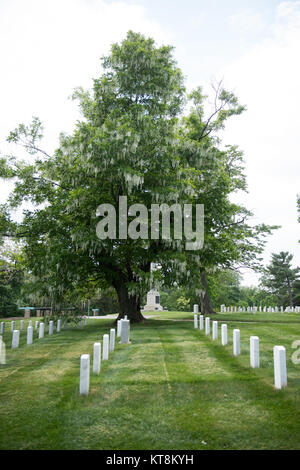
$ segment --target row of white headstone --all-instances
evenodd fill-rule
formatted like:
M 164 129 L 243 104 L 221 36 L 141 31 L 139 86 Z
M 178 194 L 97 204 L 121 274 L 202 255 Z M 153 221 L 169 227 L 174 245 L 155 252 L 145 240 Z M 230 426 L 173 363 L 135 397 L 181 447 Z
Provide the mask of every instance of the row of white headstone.
M 20 331 L 20 330 L 13 329 L 12 332 L 12 343 L 11 345 L 12 349 L 17 348 L 19 347 Z M 41 339 L 44 337 L 45 333 L 45 323 L 43 322 L 37 322 L 36 320 L 35 325 L 35 330 L 39 329 L 38 330 L 38 338 Z M 30 319 L 27 329 L 27 345 L 29 345 L 33 343 L 33 329 L 32 322 Z M 49 321 L 49 328 L 48 333 L 49 335 L 53 335 L 54 331 L 54 321 L 50 320 L 52 321 Z M 61 331 L 61 320 L 59 319 L 58 318 L 56 327 L 56 331 L 59 332 Z
M 3 335 L 5 332 L 6 322 L 2 321 L 1 323 L 0 321 L 0 335 Z M 12 332 L 15 330 L 16 320 L 15 322 L 14 320 L 10 322 L 10 331 Z M 20 320 L 19 330 L 21 331 L 25 329 L 25 325 L 24 320 Z M 85 316 L 80 319 L 80 326 L 82 326 L 82 321 L 84 325 L 86 325 L 87 317 L 88 316 Z M 39 324 L 43 323 L 44 322 L 35 321 L 35 329 L 37 329 Z M 50 321 L 49 324 L 49 330 L 51 329 L 50 326 L 54 324 L 54 321 Z M 28 326 L 32 326 L 32 320 L 29 320 L 28 325 Z M 61 326 L 61 320 L 59 319 L 58 321 Z
M 250 306 L 246 307 L 228 306 L 226 307 L 223 303 L 220 307 L 220 312 L 223 313 L 229 312 L 234 313 L 238 312 L 239 313 L 244 312 L 256 314 L 258 312 L 257 311 L 266 313 L 276 313 L 281 312 L 281 313 L 285 312 L 290 313 L 300 313 L 300 306 L 291 307 L 287 307 L 284 309 L 283 305 L 282 307 L 281 305 L 280 310 L 278 306 L 272 307 L 271 306 L 267 307 L 266 306 L 262 307 L 261 304 L 259 307 L 255 306 Z M 194 308 L 194 313 L 198 313 L 198 309 L 196 312 Z
M 24 320 L 20 320 L 20 329 L 15 329 L 15 321 L 11 321 L 10 328 L 12 333 L 12 337 L 11 348 L 15 349 L 19 347 L 20 335 L 20 331 L 24 330 Z M 35 321 L 35 330 L 38 330 L 38 339 L 42 339 L 45 334 L 45 323 L 43 322 Z M 29 345 L 33 343 L 33 329 L 32 320 L 29 320 L 27 331 L 27 339 L 26 344 Z M 53 336 L 55 327 L 53 320 L 49 320 L 49 325 L 48 334 Z M 58 334 L 61 330 L 61 319 L 57 319 L 56 331 Z M 0 334 L 3 335 L 5 331 L 5 322 L 0 322 Z M 84 325 L 86 325 L 86 317 L 84 317 Z
M 1 322 L 0 323 L 0 334 L 2 334 L 2 336 L 5 332 L 6 323 L 3 321 Z M 15 321 L 11 321 L 10 324 L 10 331 L 13 332 L 16 328 L 15 329 L 16 323 Z M 20 330 L 24 330 L 25 326 L 24 320 L 20 320 Z M 28 324 L 32 326 L 32 320 L 30 320 Z
M 82 354 L 80 358 L 80 384 L 79 389 L 80 395 L 88 395 L 89 391 L 90 379 L 90 354 Z M 117 321 L 117 337 L 120 337 L 120 343 L 126 344 L 130 344 L 130 322 L 125 315 L 125 318 Z M 112 328 L 109 335 L 104 333 L 103 338 L 103 343 L 102 360 L 109 360 L 109 353 L 114 351 L 115 345 L 115 329 Z M 101 368 L 101 342 L 95 342 L 93 348 L 93 373 L 99 376 Z
M 286 350 L 284 346 L 274 346 L 273 349 L 274 373 L 274 384 L 276 389 L 280 389 L 287 386 Z M 260 368 L 259 341 L 259 336 L 250 336 L 250 366 L 253 368 Z M 233 355 L 237 356 L 241 353 L 240 336 L 240 329 L 233 329 Z M 221 342 L 224 347 L 228 342 L 228 337 L 227 324 L 221 324 Z M 218 340 L 218 321 L 212 321 L 212 340 Z M 210 335 L 210 318 L 205 316 L 205 334 Z M 204 316 L 199 314 L 199 329 L 204 330 Z M 198 315 L 194 314 L 194 328 L 198 328 Z

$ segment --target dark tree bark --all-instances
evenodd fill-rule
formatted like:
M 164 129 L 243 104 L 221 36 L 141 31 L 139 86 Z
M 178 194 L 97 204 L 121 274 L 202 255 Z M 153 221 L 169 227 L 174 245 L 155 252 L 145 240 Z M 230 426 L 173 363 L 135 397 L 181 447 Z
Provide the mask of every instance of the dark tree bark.
M 289 296 L 289 299 L 290 307 L 293 307 L 293 298 L 291 286 L 289 277 L 287 277 L 287 284 Z
M 216 313 L 212 307 L 208 291 L 208 288 L 206 279 L 205 272 L 201 272 L 201 280 L 203 288 L 205 292 L 203 292 L 205 293 L 200 295 L 200 303 L 201 313 L 205 315 L 206 314 L 212 314 Z
M 119 314 L 117 320 L 124 318 L 126 314 L 131 323 L 138 323 L 144 321 L 145 319 L 141 313 L 140 306 L 140 294 L 130 295 L 129 294 L 128 290 L 125 284 L 121 283 L 115 286 L 117 292 L 119 307 Z

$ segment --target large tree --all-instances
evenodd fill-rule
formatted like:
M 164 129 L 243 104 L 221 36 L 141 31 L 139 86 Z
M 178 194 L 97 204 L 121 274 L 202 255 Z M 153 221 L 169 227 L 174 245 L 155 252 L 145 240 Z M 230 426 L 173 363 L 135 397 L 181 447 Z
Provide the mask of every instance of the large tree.
M 0 313 L 5 316 L 14 316 L 22 313 L 18 309 L 19 303 L 21 296 L 21 288 L 24 278 L 24 270 L 21 253 L 19 247 L 8 244 L 4 244 L 0 250 Z
M 297 199 L 297 203 L 298 219 L 299 224 L 300 222 L 300 197 L 298 194 Z M 300 244 L 300 239 L 299 242 Z
M 227 267 L 236 262 L 253 264 L 263 245 L 262 236 L 270 232 L 270 228 L 265 226 L 250 227 L 246 222 L 251 214 L 242 206 L 229 202 L 230 192 L 245 188 L 245 178 L 241 169 L 241 152 L 234 146 L 219 151 L 216 132 L 224 127 L 226 119 L 243 111 L 235 96 L 219 87 L 216 90 L 214 110 L 206 118 L 204 111 L 205 98 L 199 88 L 186 97 L 183 82 L 183 77 L 172 56 L 172 46 L 156 47 L 154 41 L 130 31 L 122 44 L 113 44 L 110 54 L 102 59 L 103 75 L 95 80 L 92 92 L 77 89 L 73 96 L 79 100 L 83 118 L 77 125 L 72 135 L 61 135 L 58 149 L 51 155 L 40 148 L 39 141 L 42 135 L 42 124 L 36 117 L 30 126 L 22 124 L 10 134 L 9 141 L 22 144 L 35 159 L 30 163 L 11 157 L 2 162 L 2 176 L 17 178 L 15 188 L 8 204 L 2 207 L 2 234 L 24 237 L 24 250 L 29 271 L 35 275 L 55 300 L 59 301 L 73 288 L 96 282 L 100 288 L 114 287 L 118 297 L 120 318 L 127 314 L 133 323 L 143 320 L 141 313 L 141 296 L 158 278 L 168 285 L 179 284 L 200 286 L 199 295 L 203 297 L 203 313 L 210 310 L 205 294 L 205 274 L 219 266 Z M 164 238 L 159 223 L 153 238 L 141 238 L 146 226 L 135 218 L 140 206 L 128 217 L 136 239 L 126 238 L 122 222 L 117 229 L 116 237 L 98 238 L 96 231 L 100 218 L 97 208 L 103 203 L 115 206 L 117 222 L 125 215 L 118 205 L 123 196 L 127 196 L 127 205 L 140 204 L 150 209 L 155 204 L 203 204 L 205 209 L 204 244 L 200 249 L 186 250 L 186 237 L 176 238 L 174 224 L 168 237 Z M 19 206 L 25 200 L 29 200 L 37 207 L 33 210 L 26 210 L 22 224 L 12 224 L 9 208 Z M 194 104 L 187 118 L 180 119 L 185 98 Z M 151 261 L 161 268 L 154 272 L 150 271 Z M 196 215 L 194 210 L 192 217 L 194 224 Z
M 261 260 L 259 256 L 263 251 L 266 237 L 276 226 L 271 227 L 264 224 L 254 225 L 250 223 L 253 214 L 240 204 L 233 203 L 230 197 L 232 193 L 247 190 L 246 179 L 244 172 L 243 153 L 235 146 L 226 146 L 220 151 L 220 140 L 217 132 L 224 127 L 227 119 L 232 116 L 241 114 L 245 108 L 239 104 L 233 93 L 225 91 L 220 84 L 215 89 L 213 108 L 207 114 L 206 107 L 206 98 L 203 94 L 201 88 L 196 89 L 189 95 L 192 105 L 190 112 L 183 120 L 180 130 L 179 152 L 181 165 L 192 179 L 194 192 L 193 197 L 193 203 L 203 203 L 205 208 L 205 238 L 204 246 L 197 253 L 191 252 L 185 252 L 185 260 L 187 267 L 184 283 L 190 287 L 192 286 L 198 294 L 202 313 L 214 313 L 210 299 L 207 276 L 225 269 L 236 269 L 244 267 L 256 269 L 261 268 Z M 178 274 L 171 269 L 172 276 Z
M 268 288 L 272 293 L 276 295 L 281 303 L 288 304 L 292 307 L 294 306 L 294 298 L 293 300 L 295 286 L 299 285 L 300 268 L 292 268 L 291 262 L 293 258 L 293 255 L 287 252 L 281 252 L 278 254 L 272 253 L 271 263 L 266 268 L 261 280 L 262 284 Z

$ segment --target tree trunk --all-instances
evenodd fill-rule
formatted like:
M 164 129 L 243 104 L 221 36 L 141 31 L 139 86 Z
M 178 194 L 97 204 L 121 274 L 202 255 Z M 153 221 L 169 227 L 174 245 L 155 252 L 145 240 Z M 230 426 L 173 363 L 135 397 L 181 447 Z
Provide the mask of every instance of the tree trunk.
M 212 314 L 216 313 L 212 307 L 208 291 L 208 288 L 206 279 L 205 272 L 201 272 L 201 280 L 205 293 L 200 295 L 200 303 L 201 313 L 205 315 L 206 314 Z
M 289 296 L 289 299 L 290 307 L 293 307 L 293 300 L 292 291 L 290 283 L 290 280 L 287 276 L 287 284 Z
M 145 319 L 141 313 L 140 308 L 140 294 L 129 295 L 127 287 L 123 284 L 115 286 L 117 292 L 119 307 L 119 314 L 117 320 L 123 319 L 126 314 L 131 323 L 138 323 L 144 321 Z

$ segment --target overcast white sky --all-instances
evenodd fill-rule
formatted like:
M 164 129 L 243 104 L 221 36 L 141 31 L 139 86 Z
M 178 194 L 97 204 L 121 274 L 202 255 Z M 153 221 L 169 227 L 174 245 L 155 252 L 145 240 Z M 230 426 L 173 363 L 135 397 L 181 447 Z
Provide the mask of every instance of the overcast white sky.
M 45 131 L 44 147 L 50 152 L 56 147 L 59 131 L 71 132 L 78 115 L 77 105 L 68 99 L 76 86 L 92 87 L 92 79 L 101 75 L 100 57 L 108 52 L 111 43 L 121 41 L 130 29 L 154 38 L 159 46 L 163 43 L 175 46 L 175 56 L 185 76 L 188 90 L 199 85 L 208 86 L 211 80 L 223 78 L 227 88 L 235 92 L 241 103 L 247 105 L 247 112 L 231 121 L 223 136 L 224 143 L 237 144 L 244 151 L 249 193 L 238 197 L 255 214 L 254 221 L 283 226 L 269 238 L 264 258 L 268 264 L 271 252 L 288 251 L 294 254 L 294 265 L 300 265 L 300 225 L 297 221 L 296 195 L 300 193 L 300 86 L 300 1 L 255 0 L 124 0 L 119 2 L 112 0 L 0 0 L 0 107 L 0 151 L 9 151 L 5 140 L 9 132 L 20 122 L 29 122 L 34 114 L 44 121 Z M 1 180 L 0 202 L 5 201 L 10 186 Z M 244 274 L 244 284 L 257 284 L 257 276 L 249 272 Z

